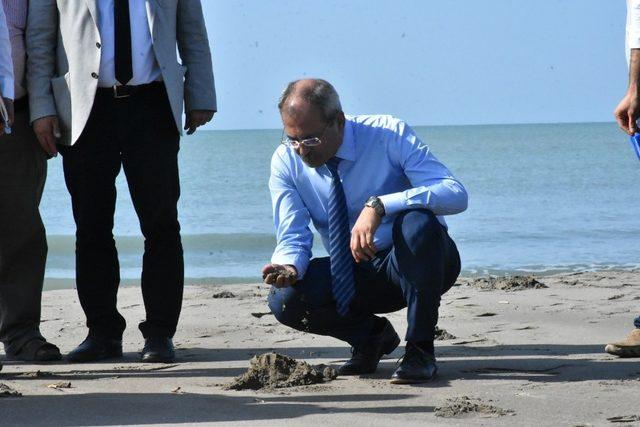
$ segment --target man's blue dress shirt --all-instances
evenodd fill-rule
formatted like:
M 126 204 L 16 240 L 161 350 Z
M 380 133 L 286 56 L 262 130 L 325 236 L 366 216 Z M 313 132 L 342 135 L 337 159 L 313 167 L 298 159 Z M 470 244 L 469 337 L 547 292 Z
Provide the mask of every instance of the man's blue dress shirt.
M 386 213 L 375 235 L 374 242 L 378 250 L 383 250 L 392 246 L 392 228 L 394 220 L 398 213 L 407 209 L 426 208 L 432 211 L 446 228 L 443 216 L 459 213 L 467 208 L 467 194 L 465 188 L 431 152 L 428 146 L 419 139 L 410 126 L 398 119 L 387 115 L 346 116 L 343 140 L 336 156 L 342 159 L 338 168 L 346 198 L 350 227 L 354 225 L 368 197 L 377 196 L 383 201 Z M 269 186 L 271 193 L 277 239 L 277 246 L 272 257 L 271 263 L 295 265 L 300 279 L 304 276 L 312 255 L 313 234 L 310 228 L 310 221 L 321 235 L 325 248 L 329 249 L 328 230 L 328 200 L 332 177 L 326 165 L 316 168 L 308 167 L 291 147 L 280 145 L 272 157 Z

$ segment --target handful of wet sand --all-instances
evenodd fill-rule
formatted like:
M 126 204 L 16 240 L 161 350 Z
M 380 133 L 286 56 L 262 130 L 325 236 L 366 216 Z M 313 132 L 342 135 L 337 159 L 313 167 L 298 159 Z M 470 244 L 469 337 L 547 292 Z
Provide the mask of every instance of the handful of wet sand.
M 250 366 L 247 372 L 236 378 L 224 388 L 228 390 L 244 390 L 249 389 L 253 390 L 282 388 L 321 383 L 335 379 L 337 375 L 336 369 L 323 365 L 312 366 L 305 362 L 299 361 L 286 356 L 272 352 L 254 356 L 250 361 Z

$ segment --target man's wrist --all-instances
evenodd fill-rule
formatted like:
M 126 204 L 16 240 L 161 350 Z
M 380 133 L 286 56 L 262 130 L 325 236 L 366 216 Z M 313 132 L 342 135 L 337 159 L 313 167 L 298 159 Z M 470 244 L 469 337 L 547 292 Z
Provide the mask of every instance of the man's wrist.
M 375 196 L 372 196 L 366 201 L 365 206 L 374 209 L 375 213 L 381 218 L 385 216 L 386 213 L 384 205 L 382 201 L 379 197 Z

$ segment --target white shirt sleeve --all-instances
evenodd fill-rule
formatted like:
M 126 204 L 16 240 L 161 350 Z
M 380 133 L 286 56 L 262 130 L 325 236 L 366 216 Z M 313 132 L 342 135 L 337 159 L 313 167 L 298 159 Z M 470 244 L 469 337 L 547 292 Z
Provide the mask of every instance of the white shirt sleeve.
M 13 65 L 11 53 L 11 46 L 7 23 L 2 3 L 0 0 L 0 89 L 4 98 L 14 99 L 14 84 Z

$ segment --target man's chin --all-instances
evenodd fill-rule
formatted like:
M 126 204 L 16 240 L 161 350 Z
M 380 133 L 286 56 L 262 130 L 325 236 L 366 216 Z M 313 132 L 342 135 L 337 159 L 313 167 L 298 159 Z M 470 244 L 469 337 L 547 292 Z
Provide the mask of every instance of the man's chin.
M 316 159 L 315 158 L 311 159 L 306 158 L 302 158 L 303 162 L 308 166 L 312 168 L 317 168 L 323 165 L 324 163 L 325 162 L 320 162 Z

